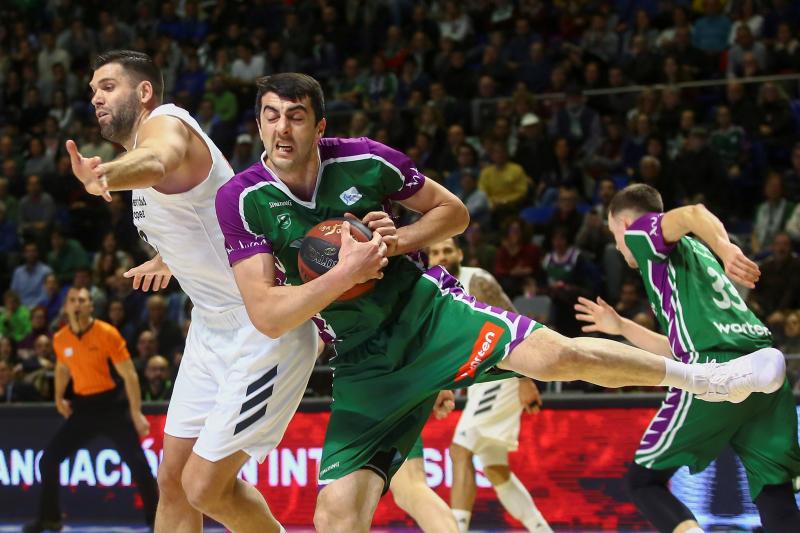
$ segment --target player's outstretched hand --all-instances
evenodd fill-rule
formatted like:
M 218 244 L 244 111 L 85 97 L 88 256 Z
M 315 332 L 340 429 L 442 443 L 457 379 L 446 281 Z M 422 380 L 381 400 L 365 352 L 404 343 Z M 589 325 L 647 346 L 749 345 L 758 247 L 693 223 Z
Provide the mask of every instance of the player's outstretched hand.
M 382 211 L 373 211 L 364 216 L 361 222 L 374 232 L 378 232 L 381 236 L 383 241 L 387 246 L 387 257 L 391 257 L 397 254 L 398 239 L 396 226 L 390 215 Z
M 341 227 L 341 242 L 338 265 L 333 268 L 340 268 L 348 275 L 355 285 L 374 279 L 382 279 L 384 274 L 381 270 L 389 264 L 386 257 L 387 247 L 379 233 L 374 232 L 371 240 L 367 242 L 358 242 L 351 235 L 349 222 L 345 221 Z
M 97 196 L 101 196 L 110 203 L 111 199 L 106 178 L 98 173 L 98 168 L 102 162 L 101 157 L 84 158 L 77 149 L 76 143 L 72 140 L 67 140 L 65 146 L 70 158 L 71 165 L 73 173 L 81 182 L 88 193 Z
M 453 390 L 441 390 L 438 395 L 433 408 L 434 417 L 438 420 L 440 420 L 448 416 L 455 408 L 455 398 Z
M 163 261 L 159 253 L 155 257 L 144 263 L 125 272 L 123 276 L 127 278 L 133 278 L 133 290 L 140 289 L 145 292 L 151 290 L 155 292 L 167 287 L 171 278 L 171 272 L 168 266 Z
M 757 264 L 748 258 L 741 250 L 738 246 L 732 243 L 729 243 L 720 251 L 725 270 L 726 275 L 733 281 L 739 284 L 752 289 L 760 277 L 760 270 Z
M 596 303 L 584 297 L 578 297 L 578 303 L 574 305 L 576 319 L 589 324 L 582 326 L 582 331 L 586 333 L 597 332 L 613 335 L 621 335 L 621 318 L 617 312 L 607 303 L 602 298 L 598 297 Z
M 525 413 L 529 414 L 538 413 L 542 407 L 542 401 L 540 393 L 535 383 L 531 380 L 527 378 L 520 378 L 518 393 L 520 403 Z

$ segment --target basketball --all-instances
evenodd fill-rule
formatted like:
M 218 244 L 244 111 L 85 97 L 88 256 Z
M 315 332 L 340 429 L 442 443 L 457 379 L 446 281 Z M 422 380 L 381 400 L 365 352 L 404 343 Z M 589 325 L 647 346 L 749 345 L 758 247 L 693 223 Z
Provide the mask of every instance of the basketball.
M 372 239 L 372 232 L 367 227 L 357 220 L 340 217 L 325 220 L 317 224 L 309 230 L 302 242 L 298 256 L 298 264 L 299 274 L 303 282 L 308 282 L 322 275 L 334 267 L 338 262 L 338 256 L 341 243 L 341 225 L 346 219 L 350 224 L 352 237 L 360 242 L 366 242 Z M 336 301 L 344 301 L 354 299 L 375 287 L 375 279 L 356 285 L 341 295 Z

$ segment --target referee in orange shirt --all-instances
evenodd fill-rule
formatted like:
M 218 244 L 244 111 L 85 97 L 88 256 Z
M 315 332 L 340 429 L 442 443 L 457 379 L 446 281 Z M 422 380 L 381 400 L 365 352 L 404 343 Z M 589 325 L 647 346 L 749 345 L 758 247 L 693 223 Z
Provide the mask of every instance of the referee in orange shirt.
M 141 447 L 139 437 L 149 433 L 149 424 L 142 414 L 139 381 L 124 340 L 116 328 L 105 322 L 93 318 L 93 304 L 88 289 L 71 288 L 68 292 L 64 308 L 68 323 L 55 334 L 53 344 L 57 359 L 55 371 L 55 402 L 57 410 L 66 420 L 46 448 L 40 461 L 42 489 L 38 518 L 24 527 L 24 533 L 38 533 L 45 530 L 62 530 L 62 519 L 59 503 L 59 464 L 93 437 L 105 436 L 111 439 L 130 469 L 142 498 L 147 523 L 152 526 L 157 504 L 157 486 Z M 123 380 L 127 402 L 122 397 L 111 374 L 109 359 Z M 71 376 L 75 395 L 71 402 L 63 397 Z

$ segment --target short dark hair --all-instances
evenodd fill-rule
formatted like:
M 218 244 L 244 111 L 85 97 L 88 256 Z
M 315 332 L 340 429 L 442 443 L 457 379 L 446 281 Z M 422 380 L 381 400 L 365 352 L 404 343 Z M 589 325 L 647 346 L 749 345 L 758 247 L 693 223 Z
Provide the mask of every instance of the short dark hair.
M 116 63 L 122 66 L 125 71 L 130 74 L 137 84 L 143 81 L 148 81 L 152 84 L 155 101 L 159 104 L 163 101 L 164 84 L 162 72 L 155 64 L 150 56 L 144 53 L 130 50 L 111 50 L 98 55 L 94 62 L 94 70 L 111 63 Z
M 609 206 L 609 212 L 613 217 L 623 211 L 629 210 L 636 213 L 657 212 L 663 212 L 664 208 L 662 198 L 658 190 L 651 186 L 646 184 L 634 184 L 626 187 L 614 195 Z
M 298 101 L 307 96 L 311 101 L 313 111 L 317 123 L 325 117 L 325 108 L 323 91 L 318 81 L 312 77 L 302 73 L 291 72 L 271 75 L 261 77 L 256 80 L 257 90 L 255 105 L 255 112 L 257 120 L 260 124 L 261 102 L 263 95 L 271 92 L 276 94 L 281 98 L 293 101 Z

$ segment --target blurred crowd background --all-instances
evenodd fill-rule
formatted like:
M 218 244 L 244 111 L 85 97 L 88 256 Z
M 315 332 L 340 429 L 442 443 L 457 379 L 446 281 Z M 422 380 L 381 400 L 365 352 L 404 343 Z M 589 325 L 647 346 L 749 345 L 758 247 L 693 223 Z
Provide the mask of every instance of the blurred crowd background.
M 657 330 L 637 273 L 625 267 L 606 225 L 606 208 L 615 191 L 632 182 L 645 182 L 661 190 L 667 208 L 702 201 L 723 220 L 740 246 L 761 264 L 762 280 L 746 299 L 790 358 L 789 377 L 797 383 L 800 348 L 800 197 L 799 3 L 788 0 L 467 0 L 463 1 L 351 0 L 146 1 L 109 3 L 95 0 L 7 0 L 0 4 L 0 286 L 4 287 L 0 325 L 0 403 L 52 398 L 52 335 L 63 323 L 62 306 L 67 287 L 89 287 L 97 316 L 115 325 L 124 335 L 141 376 L 144 400 L 167 400 L 180 362 L 192 305 L 175 281 L 158 294 L 135 292 L 123 273 L 155 253 L 135 232 L 128 194 L 114 194 L 110 203 L 86 194 L 71 172 L 63 141 L 74 138 L 83 155 L 112 160 L 121 149 L 101 139 L 87 89 L 95 54 L 119 47 L 149 52 L 164 72 L 167 100 L 189 110 L 239 172 L 258 160 L 263 150 L 254 116 L 255 78 L 272 73 L 298 70 L 315 76 L 326 90 L 327 136 L 368 136 L 406 153 L 424 174 L 457 194 L 469 208 L 473 222 L 461 239 L 466 264 L 492 271 L 520 310 L 572 336 L 581 333 L 571 308 L 578 295 L 606 298 L 620 314 Z M 308 390 L 309 396 L 327 395 L 328 375 L 323 357 Z M 558 383 L 550 390 L 597 390 L 582 383 Z M 397 211 L 402 222 L 411 215 Z

